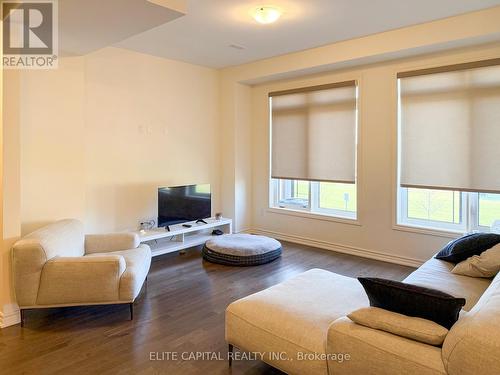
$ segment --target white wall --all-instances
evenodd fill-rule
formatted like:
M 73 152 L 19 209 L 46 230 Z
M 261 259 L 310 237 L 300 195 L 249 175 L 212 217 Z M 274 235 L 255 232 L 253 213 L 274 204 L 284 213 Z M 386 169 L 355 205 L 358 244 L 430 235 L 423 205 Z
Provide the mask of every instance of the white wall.
M 236 231 L 246 231 L 250 230 L 252 225 L 253 205 L 253 188 L 254 190 L 252 171 L 253 134 L 252 129 L 252 113 L 253 109 L 252 102 L 252 91 L 247 85 L 238 85 L 236 93 L 237 104 L 236 111 L 236 135 L 234 140 L 236 153 L 235 160 L 235 181 L 234 185 L 235 193 L 235 214 L 234 218 Z
M 20 144 L 21 222 L 23 235 L 55 219 L 69 217 L 83 218 L 85 199 L 84 140 L 84 95 L 85 91 L 83 58 L 62 58 L 60 62 L 60 69 L 45 71 L 25 71 L 21 75 L 19 98 Z
M 156 192 L 157 186 L 196 183 L 212 183 L 214 211 L 219 208 L 219 120 L 219 87 L 218 74 L 215 70 L 114 48 L 107 48 L 83 57 L 61 58 L 58 71 L 30 71 L 22 73 L 19 103 L 20 108 L 21 150 L 21 222 L 23 235 L 51 221 L 66 217 L 80 218 L 85 222 L 88 231 L 99 232 L 135 228 L 140 220 L 156 218 Z
M 86 173 L 85 194 L 85 221 L 92 231 L 122 229 L 136 226 L 139 219 L 155 218 L 157 187 L 163 185 L 177 185 L 197 183 L 212 183 L 214 212 L 219 206 L 219 87 L 218 74 L 215 70 L 117 49 L 108 48 L 86 57 L 85 130 L 85 169 Z

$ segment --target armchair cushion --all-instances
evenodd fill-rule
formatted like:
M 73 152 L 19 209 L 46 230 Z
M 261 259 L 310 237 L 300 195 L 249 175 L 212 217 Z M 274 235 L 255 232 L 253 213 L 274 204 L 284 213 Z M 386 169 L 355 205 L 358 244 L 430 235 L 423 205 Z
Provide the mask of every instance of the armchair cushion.
M 126 269 L 120 280 L 119 291 L 119 297 L 121 301 L 133 301 L 139 293 L 150 268 L 151 260 L 151 251 L 149 246 L 143 244 L 138 247 L 139 248 L 133 249 L 111 252 L 91 254 L 85 257 L 92 259 L 111 256 L 119 256 L 125 258 Z
M 140 244 L 140 239 L 136 233 L 109 233 L 107 234 L 94 234 L 85 236 L 85 253 L 88 254 L 119 251 L 133 249 L 137 248 Z
M 375 307 L 365 307 L 357 310 L 347 315 L 352 321 L 365 326 L 384 331 L 428 344 L 438 346 L 442 344 L 449 330 L 434 322 L 424 319 L 416 317 L 412 317 Z
M 119 300 L 119 286 L 120 280 L 126 269 L 126 263 L 124 257 L 117 255 L 108 255 L 100 257 L 57 257 L 52 259 L 45 263 L 41 275 L 40 287 L 37 300 L 37 305 L 55 305 L 95 303 L 101 303 Z

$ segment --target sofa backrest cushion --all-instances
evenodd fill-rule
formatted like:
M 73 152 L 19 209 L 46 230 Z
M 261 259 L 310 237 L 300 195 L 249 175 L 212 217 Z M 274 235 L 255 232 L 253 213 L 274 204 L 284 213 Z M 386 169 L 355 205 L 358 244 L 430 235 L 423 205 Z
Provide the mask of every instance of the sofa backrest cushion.
M 17 302 L 21 307 L 35 305 L 40 281 L 40 277 L 42 269 L 46 261 L 58 256 L 63 257 L 75 257 L 84 255 L 84 226 L 80 221 L 72 219 L 65 219 L 44 227 L 26 236 L 14 244 L 12 252 L 12 258 L 14 285 Z
M 499 243 L 500 243 L 500 234 L 492 233 L 471 233 L 449 242 L 435 257 L 438 259 L 450 262 L 455 264 L 465 260 L 470 257 L 475 255 L 479 255 L 483 252 Z
M 466 299 L 466 305 L 462 308 L 466 311 L 470 311 L 490 285 L 492 279 L 480 278 L 476 278 L 460 275 L 453 274 L 451 271 L 455 264 L 432 258 L 425 263 L 405 279 L 404 282 L 425 287 L 437 289 L 457 297 Z
M 457 298 L 439 290 L 387 279 L 358 277 L 358 279 L 366 291 L 371 306 L 376 307 L 409 316 L 423 318 L 437 323 L 449 329 L 458 320 L 460 311 L 466 302 L 464 298 Z
M 462 374 L 500 374 L 500 274 L 498 274 L 476 304 L 468 313 L 464 314 L 452 328 L 444 341 L 442 353 L 445 366 L 449 375 Z

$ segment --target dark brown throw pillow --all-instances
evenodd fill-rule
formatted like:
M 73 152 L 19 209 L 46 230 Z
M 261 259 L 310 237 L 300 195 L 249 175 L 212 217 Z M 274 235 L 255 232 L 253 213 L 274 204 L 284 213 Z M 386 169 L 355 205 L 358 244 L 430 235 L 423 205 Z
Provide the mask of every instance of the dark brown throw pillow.
M 371 306 L 380 308 L 395 312 L 409 316 L 418 317 L 433 321 L 449 329 L 458 319 L 461 309 L 467 301 L 463 298 L 456 298 L 448 294 L 441 291 L 396 281 L 377 278 L 366 278 L 360 277 L 358 279 L 364 288 L 368 296 Z
M 500 242 L 500 235 L 492 233 L 473 233 L 459 238 L 449 242 L 443 248 L 434 258 L 458 264 L 457 263 L 465 260 L 471 256 L 478 255 L 494 246 Z

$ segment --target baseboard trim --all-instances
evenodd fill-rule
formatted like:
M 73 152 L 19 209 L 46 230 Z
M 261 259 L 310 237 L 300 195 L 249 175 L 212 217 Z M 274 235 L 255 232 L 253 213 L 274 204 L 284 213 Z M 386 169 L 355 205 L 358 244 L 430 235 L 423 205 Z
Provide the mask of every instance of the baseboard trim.
M 14 325 L 19 324 L 21 321 L 20 315 L 20 311 L 18 308 L 12 309 L 5 309 L 4 307 L 4 311 L 0 311 L 0 328 L 5 328 Z
M 234 232 L 237 234 L 241 234 L 239 233 L 246 234 L 252 234 L 253 232 L 254 231 L 250 228 L 243 228 L 245 229 L 241 229 L 237 231 Z
M 277 232 L 261 229 L 253 229 L 251 233 L 265 235 L 281 240 L 290 242 L 309 246 L 333 251 L 346 254 L 358 256 L 371 259 L 402 265 L 418 268 L 426 261 L 417 259 L 388 254 L 376 251 L 345 245 L 338 244 L 320 240 L 313 239 L 305 237 Z

